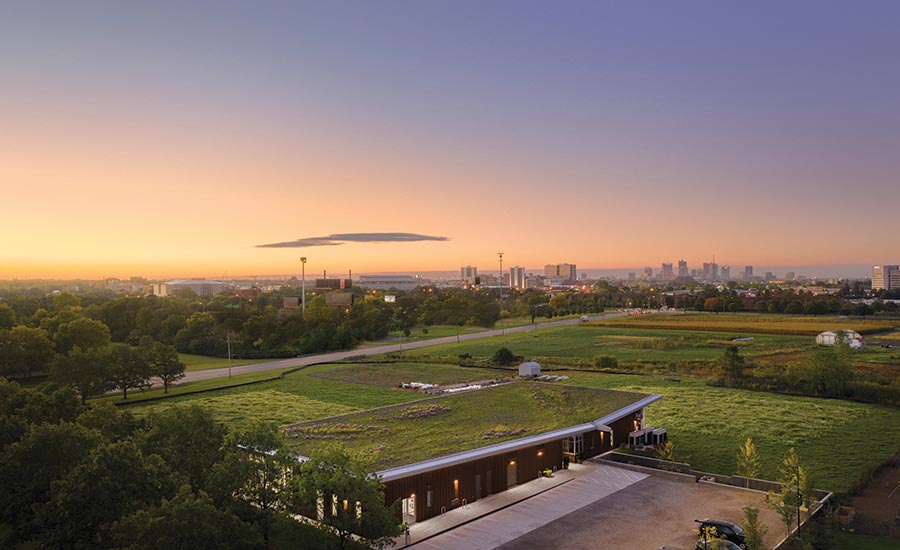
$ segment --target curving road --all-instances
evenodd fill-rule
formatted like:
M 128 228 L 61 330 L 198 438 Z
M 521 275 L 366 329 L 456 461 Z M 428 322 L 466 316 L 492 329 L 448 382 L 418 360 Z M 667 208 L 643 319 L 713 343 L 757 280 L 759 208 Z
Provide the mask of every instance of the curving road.
M 388 345 L 366 347 L 343 351 L 309 355 L 293 358 L 283 359 L 232 367 L 231 371 L 232 375 L 245 374 L 277 369 L 282 369 L 345 360 L 349 358 L 357 358 L 453 343 L 457 343 L 457 335 L 419 341 Z M 539 329 L 579 324 L 582 321 L 578 318 L 544 322 L 521 326 L 459 335 L 459 342 L 514 333 L 528 332 Z M 220 378 L 229 376 L 228 368 L 217 368 L 187 372 L 181 382 L 187 382 Z M 623 316 L 627 313 L 612 313 L 596 316 L 591 316 L 589 320 Z

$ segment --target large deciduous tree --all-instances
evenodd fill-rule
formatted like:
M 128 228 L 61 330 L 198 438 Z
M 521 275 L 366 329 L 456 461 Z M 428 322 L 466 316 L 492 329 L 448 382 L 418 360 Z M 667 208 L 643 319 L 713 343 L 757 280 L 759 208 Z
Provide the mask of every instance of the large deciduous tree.
M 172 346 L 157 342 L 147 335 L 141 338 L 139 349 L 148 367 L 150 374 L 160 379 L 164 387 L 164 393 L 167 393 L 169 386 L 184 377 L 186 366 L 180 360 L 176 349 Z
M 103 322 L 81 317 L 62 324 L 56 329 L 55 338 L 57 350 L 61 353 L 67 353 L 76 347 L 86 350 L 101 348 L 109 344 L 111 340 L 109 328 Z
M 110 361 L 110 374 L 115 387 L 123 391 L 123 399 L 127 399 L 127 390 L 148 387 L 152 376 L 149 366 L 138 348 L 124 344 L 111 344 L 109 351 Z
M 112 381 L 110 354 L 108 348 L 85 350 L 77 346 L 66 355 L 57 357 L 51 368 L 50 379 L 56 383 L 73 386 L 81 397 L 82 403 L 89 397 L 101 394 L 116 387 Z

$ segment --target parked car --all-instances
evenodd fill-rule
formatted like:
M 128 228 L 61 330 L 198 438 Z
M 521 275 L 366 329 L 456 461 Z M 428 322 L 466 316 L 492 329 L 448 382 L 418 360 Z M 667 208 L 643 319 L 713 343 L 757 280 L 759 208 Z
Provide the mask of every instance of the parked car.
M 700 538 L 702 543 L 704 531 L 715 529 L 715 537 L 727 540 L 740 548 L 746 547 L 745 538 L 746 538 L 742 528 L 738 525 L 734 523 L 721 520 L 706 519 L 702 520 L 695 520 L 699 525 Z
M 696 546 L 696 550 L 742 550 L 742 548 L 736 544 L 726 539 L 715 539 L 707 541 L 699 540 Z

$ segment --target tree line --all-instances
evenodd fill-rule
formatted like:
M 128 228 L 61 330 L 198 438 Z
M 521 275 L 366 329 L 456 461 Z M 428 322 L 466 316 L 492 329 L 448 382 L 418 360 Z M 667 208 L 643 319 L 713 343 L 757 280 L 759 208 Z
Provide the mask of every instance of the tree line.
M 154 549 L 219 549 L 294 548 L 300 539 L 306 548 L 359 548 L 382 545 L 400 530 L 393 508 L 385 507 L 382 484 L 370 475 L 371 464 L 336 447 L 327 447 L 302 462 L 287 450 L 281 433 L 276 426 L 258 422 L 230 432 L 201 407 L 173 407 L 140 419 L 108 403 L 86 408 L 71 388 L 47 383 L 30 390 L 0 379 L 0 487 L 0 547 Z M 338 499 L 351 502 L 351 507 L 338 506 L 315 515 L 322 502 Z M 301 524 L 290 515 L 305 512 L 312 520 Z

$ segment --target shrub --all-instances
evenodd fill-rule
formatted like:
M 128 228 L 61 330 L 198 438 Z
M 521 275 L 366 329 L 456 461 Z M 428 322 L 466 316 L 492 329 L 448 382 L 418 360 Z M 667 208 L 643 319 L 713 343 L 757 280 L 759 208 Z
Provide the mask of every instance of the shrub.
M 512 364 L 515 360 L 515 356 L 508 348 L 502 347 L 496 351 L 493 357 L 493 362 L 498 365 L 508 365 Z

